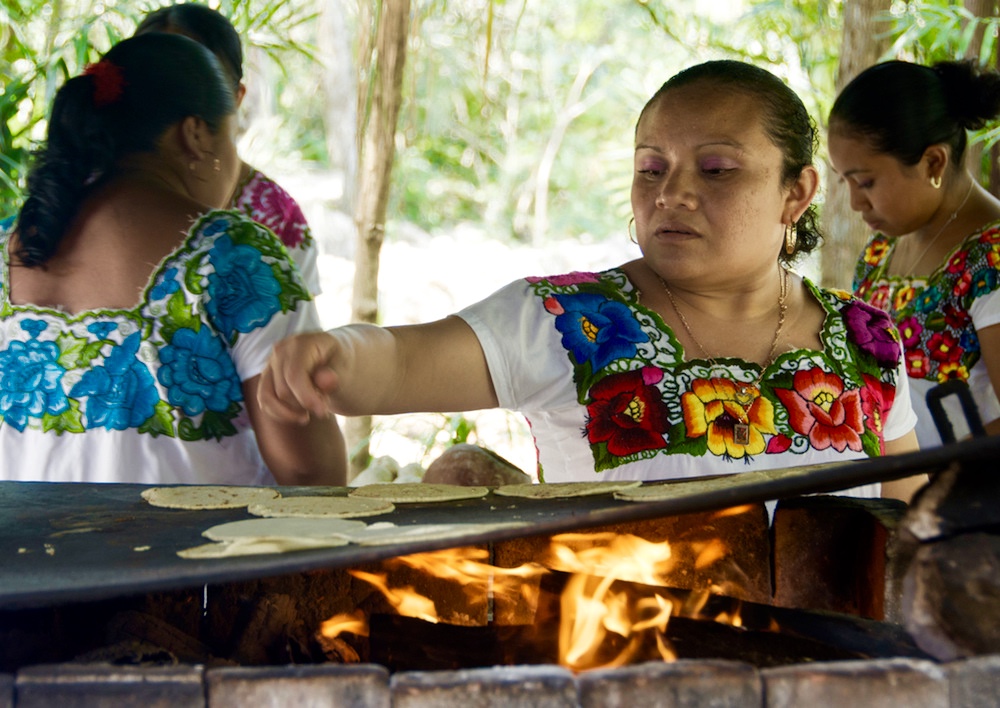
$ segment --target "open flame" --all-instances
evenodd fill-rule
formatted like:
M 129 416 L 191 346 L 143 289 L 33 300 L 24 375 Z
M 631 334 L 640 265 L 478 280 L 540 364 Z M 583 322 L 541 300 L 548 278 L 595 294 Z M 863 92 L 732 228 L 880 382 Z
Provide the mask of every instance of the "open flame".
M 631 534 L 601 533 L 568 533 L 553 537 L 544 566 L 532 562 L 512 569 L 490 565 L 490 552 L 481 548 L 457 548 L 398 557 L 382 564 L 386 572 L 348 571 L 377 588 L 398 614 L 437 623 L 442 615 L 432 599 L 412 586 L 390 587 L 389 579 L 392 569 L 406 566 L 430 577 L 458 583 L 469 601 L 503 598 L 531 607 L 539 606 L 539 577 L 554 571 L 568 575 L 559 597 L 558 663 L 575 671 L 625 666 L 641 651 L 648 657 L 653 649 L 667 662 L 677 658 L 665 635 L 671 616 L 709 619 L 735 626 L 742 626 L 738 610 L 723 612 L 709 618 L 702 612 L 717 586 L 673 597 L 668 590 L 670 575 L 676 566 L 675 549 L 667 542 L 651 542 Z M 728 548 L 719 538 L 686 545 L 683 551 L 697 569 L 705 569 L 727 558 Z M 333 617 L 322 624 L 321 634 L 333 638 L 346 631 L 367 637 L 367 619 L 362 612 Z M 723 516 L 744 512 L 745 506 L 719 512 Z

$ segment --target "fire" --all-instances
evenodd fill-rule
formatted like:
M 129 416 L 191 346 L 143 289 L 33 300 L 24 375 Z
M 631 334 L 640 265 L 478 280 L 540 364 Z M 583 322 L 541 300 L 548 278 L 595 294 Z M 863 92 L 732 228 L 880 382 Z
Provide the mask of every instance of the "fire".
M 559 593 L 558 662 L 575 671 L 623 666 L 637 657 L 642 661 L 658 654 L 665 662 L 677 659 L 665 633 L 672 616 L 706 618 L 703 612 L 715 587 L 670 596 L 670 575 L 681 556 L 688 559 L 689 566 L 701 570 L 727 559 L 728 548 L 719 539 L 673 547 L 665 541 L 653 542 L 628 534 L 606 533 L 568 533 L 553 537 L 544 565 L 529 563 L 513 569 L 491 566 L 489 551 L 481 548 L 458 548 L 399 557 L 383 564 L 388 570 L 405 566 L 429 577 L 458 583 L 469 601 L 502 597 L 522 602 L 524 607 L 539 608 L 540 576 L 555 572 L 556 586 L 565 574 L 566 580 Z M 388 580 L 390 573 L 373 573 L 352 569 L 351 574 L 374 585 L 381 592 L 398 614 L 436 623 L 442 619 L 433 599 L 411 586 L 392 588 Z M 344 632 L 363 633 L 356 628 L 368 625 L 356 615 L 338 615 L 323 624 L 322 633 L 329 637 Z M 715 613 L 713 620 L 740 627 L 739 609 Z M 719 513 L 724 516 L 745 511 L 744 506 Z
M 323 622 L 320 628 L 320 633 L 325 637 L 329 639 L 337 638 L 342 633 L 351 633 L 360 636 L 369 636 L 369 627 L 367 617 L 363 611 L 356 611 L 351 613 L 340 613 Z

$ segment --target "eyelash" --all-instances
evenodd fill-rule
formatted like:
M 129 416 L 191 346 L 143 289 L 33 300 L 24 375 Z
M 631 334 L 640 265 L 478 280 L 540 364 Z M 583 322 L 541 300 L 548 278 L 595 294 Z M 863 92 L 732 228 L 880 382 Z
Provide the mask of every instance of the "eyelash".
M 735 171 L 736 168 L 720 168 L 702 169 L 702 173 L 712 177 L 718 176 L 722 176 L 728 173 Z M 649 175 L 658 176 L 663 174 L 664 170 L 650 169 L 641 169 L 636 172 L 642 175 Z

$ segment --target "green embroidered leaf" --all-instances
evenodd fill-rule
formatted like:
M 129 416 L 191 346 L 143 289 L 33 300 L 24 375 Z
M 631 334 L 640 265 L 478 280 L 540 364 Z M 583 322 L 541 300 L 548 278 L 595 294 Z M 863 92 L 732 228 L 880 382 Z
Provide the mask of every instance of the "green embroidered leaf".
M 180 438 L 185 441 L 196 441 L 204 439 L 204 434 L 201 428 L 197 427 L 189 417 L 183 417 L 178 424 L 178 433 Z
M 75 433 L 81 433 L 85 432 L 85 428 L 83 424 L 79 401 L 70 398 L 69 403 L 69 408 L 60 415 L 56 416 L 47 413 L 43 415 L 41 420 L 43 430 L 47 432 L 55 431 L 58 435 L 64 432 Z
M 161 435 L 165 435 L 169 437 L 175 437 L 174 422 L 171 406 L 166 402 L 161 400 L 155 406 L 154 414 L 141 425 L 138 429 L 139 434 L 148 433 L 155 437 Z
M 281 290 L 278 297 L 282 312 L 286 313 L 294 310 L 299 302 L 311 299 L 311 295 L 304 286 L 301 281 L 290 277 L 290 271 L 282 268 L 279 263 L 275 262 L 271 264 L 271 269 L 274 276 L 281 285 Z
M 869 458 L 878 457 L 882 456 L 881 446 L 877 435 L 871 431 L 867 430 L 861 437 L 863 449 L 866 454 Z
M 56 343 L 59 348 L 60 352 L 57 362 L 59 365 L 68 370 L 80 367 L 90 361 L 85 357 L 84 351 L 88 343 L 86 339 L 77 337 L 68 331 L 62 331 L 56 338 Z
M 612 455 L 608 452 L 606 443 L 591 444 L 591 448 L 594 460 L 594 468 L 596 472 L 612 469 L 617 466 L 616 461 L 619 459 Z
M 946 323 L 944 314 L 940 310 L 936 310 L 929 314 L 924 324 L 925 328 L 934 331 L 943 331 L 946 327 Z
M 212 438 L 219 440 L 236 435 L 237 431 L 231 420 L 238 414 L 239 408 L 239 404 L 232 403 L 229 410 L 224 413 L 212 411 L 206 411 L 203 416 L 202 423 L 202 427 L 206 439 Z
M 172 341 L 174 334 L 180 329 L 187 328 L 197 332 L 200 328 L 201 322 L 194 314 L 192 308 L 186 301 L 183 291 L 178 290 L 172 295 L 167 304 L 168 318 L 164 320 L 161 330 L 161 334 L 165 342 Z
M 670 440 L 673 441 L 669 448 L 670 454 L 682 454 L 694 456 L 703 456 L 708 452 L 707 441 L 707 434 L 696 438 L 688 438 L 683 435 L 683 426 L 675 426 L 675 428 L 681 428 L 681 432 L 675 436 L 672 429 Z
M 202 282 L 203 280 L 201 273 L 202 264 L 206 256 L 206 253 L 200 253 L 187 262 L 184 274 L 184 282 L 187 289 L 196 294 L 201 294 L 204 290 Z

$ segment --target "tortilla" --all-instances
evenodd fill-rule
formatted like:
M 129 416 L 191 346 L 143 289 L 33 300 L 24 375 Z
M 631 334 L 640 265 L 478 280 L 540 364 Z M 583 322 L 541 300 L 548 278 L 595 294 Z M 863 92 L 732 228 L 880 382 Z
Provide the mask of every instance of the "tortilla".
M 307 518 L 324 517 L 347 518 L 377 515 L 392 512 L 395 507 L 391 502 L 382 500 L 337 496 L 296 496 L 255 503 L 248 506 L 249 513 L 256 516 L 269 517 L 300 517 Z
M 621 500 L 638 502 L 647 501 L 658 501 L 690 496 L 737 487 L 741 487 L 807 475 L 821 469 L 850 465 L 853 462 L 848 461 L 751 472 L 746 472 L 702 479 L 697 478 L 674 481 L 670 483 L 647 485 L 615 492 L 614 497 Z
M 345 534 L 351 542 L 363 546 L 374 546 L 428 540 L 453 539 L 510 528 L 528 526 L 527 522 L 467 523 L 445 524 L 420 524 L 400 526 L 386 522 L 368 525 L 365 529 Z
M 349 496 L 353 498 L 363 498 L 383 500 L 401 504 L 452 501 L 485 497 L 490 491 L 488 487 L 425 483 L 392 483 L 388 484 L 374 484 L 356 488 L 349 492 Z
M 201 534 L 207 538 L 216 541 L 239 541 L 245 539 L 315 539 L 344 538 L 348 532 L 359 532 L 367 526 L 364 522 L 339 518 L 309 518 L 280 517 L 247 519 L 217 525 L 209 528 Z
M 237 540 L 205 544 L 178 551 L 177 555 L 183 558 L 194 559 L 204 559 L 266 554 L 277 554 L 295 551 L 334 547 L 347 545 L 347 539 L 339 537 L 329 537 L 325 538 L 246 538 Z
M 267 487 L 255 487 L 216 485 L 182 485 L 166 487 L 152 487 L 144 490 L 140 495 L 152 506 L 179 509 L 217 509 L 246 507 L 251 503 L 278 498 L 282 495 L 275 489 Z
M 637 480 L 615 481 L 571 482 L 505 485 L 495 488 L 494 493 L 501 496 L 516 497 L 536 499 L 568 498 L 605 494 L 641 486 L 641 481 Z

